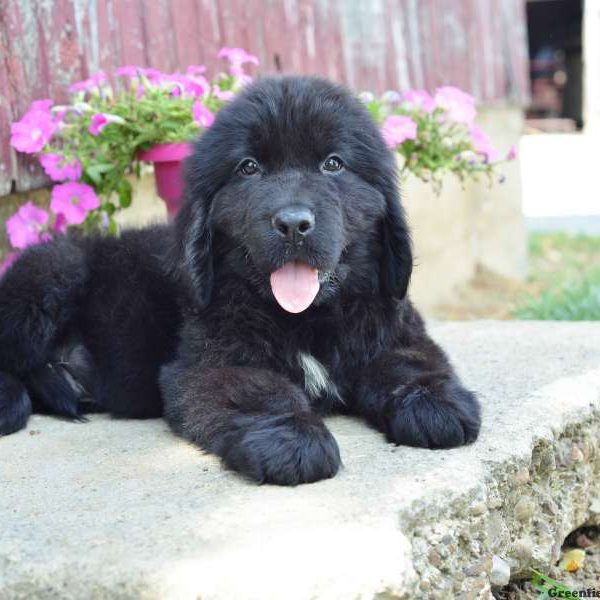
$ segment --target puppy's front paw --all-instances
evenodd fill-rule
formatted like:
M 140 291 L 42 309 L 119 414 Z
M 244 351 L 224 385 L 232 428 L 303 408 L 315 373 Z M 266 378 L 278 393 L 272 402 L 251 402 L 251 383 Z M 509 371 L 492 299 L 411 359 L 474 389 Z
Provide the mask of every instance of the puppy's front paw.
M 421 387 L 409 387 L 405 390 L 400 389 L 388 401 L 385 407 L 383 417 L 383 429 L 388 439 L 396 444 L 432 448 L 452 448 L 476 441 L 481 424 L 480 405 L 474 394 L 451 381 L 432 389 Z
M 243 474 L 256 482 L 291 486 L 333 477 L 338 471 L 341 461 L 337 443 L 320 418 L 308 412 L 273 415 L 239 414 L 231 418 L 229 424 L 230 428 L 222 438 L 216 450 L 228 467 Z

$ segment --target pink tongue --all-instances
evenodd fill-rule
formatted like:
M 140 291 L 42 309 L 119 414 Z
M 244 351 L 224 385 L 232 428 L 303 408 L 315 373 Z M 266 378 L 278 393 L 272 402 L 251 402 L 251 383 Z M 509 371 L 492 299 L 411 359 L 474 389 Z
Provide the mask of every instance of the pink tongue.
M 277 301 L 284 310 L 293 313 L 299 313 L 307 309 L 311 304 L 319 290 L 318 270 L 299 262 L 291 262 L 286 264 L 281 268 L 273 272 L 270 277 L 272 291 Z

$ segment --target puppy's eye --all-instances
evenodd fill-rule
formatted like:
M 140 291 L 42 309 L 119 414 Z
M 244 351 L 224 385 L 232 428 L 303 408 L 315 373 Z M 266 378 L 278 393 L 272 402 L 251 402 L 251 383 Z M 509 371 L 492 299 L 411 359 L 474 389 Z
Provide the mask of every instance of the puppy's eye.
M 259 173 L 260 169 L 258 164 L 253 158 L 249 158 L 242 161 L 237 168 L 238 173 L 244 176 L 251 176 Z
M 337 156 L 329 156 L 323 163 L 321 167 L 322 171 L 329 172 L 334 172 L 341 171 L 344 167 L 342 160 Z

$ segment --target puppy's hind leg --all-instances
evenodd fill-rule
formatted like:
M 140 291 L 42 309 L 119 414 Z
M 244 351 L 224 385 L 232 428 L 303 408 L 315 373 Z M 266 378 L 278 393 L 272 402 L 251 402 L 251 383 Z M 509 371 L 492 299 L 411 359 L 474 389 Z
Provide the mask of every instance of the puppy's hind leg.
M 11 433 L 25 426 L 31 410 L 31 403 L 24 384 L 50 360 L 55 345 L 72 323 L 87 280 L 87 268 L 84 252 L 75 242 L 67 238 L 29 248 L 6 273 L 0 281 L 0 435 Z
M 25 427 L 32 410 L 31 400 L 23 383 L 8 373 L 0 372 L 0 436 L 9 434 L 17 431 Z
M 90 354 L 82 343 L 76 338 L 63 339 L 53 351 L 47 363 L 42 367 L 36 370 L 27 377 L 26 386 L 30 393 L 34 408 L 41 412 L 60 415 L 82 421 L 86 420 L 82 413 L 96 412 L 104 410 L 96 403 L 97 387 L 96 367 Z

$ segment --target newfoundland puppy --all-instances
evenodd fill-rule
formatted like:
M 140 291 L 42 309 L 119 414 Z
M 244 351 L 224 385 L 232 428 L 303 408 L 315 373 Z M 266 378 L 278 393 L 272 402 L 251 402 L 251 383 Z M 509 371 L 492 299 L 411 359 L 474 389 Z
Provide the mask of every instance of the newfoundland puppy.
M 334 412 L 361 416 L 394 443 L 429 448 L 450 448 L 475 441 L 480 427 L 480 407 L 474 395 L 462 386 L 443 351 L 428 337 L 422 320 L 406 296 L 413 261 L 409 235 L 399 197 L 395 158 L 365 108 L 347 90 L 316 77 L 266 78 L 250 86 L 218 114 L 215 123 L 202 135 L 186 165 L 186 198 L 174 224 L 124 232 L 120 237 L 66 237 L 28 249 L 0 280 L 0 435 L 23 429 L 32 410 L 78 418 L 90 411 L 106 411 L 118 417 L 147 418 L 163 415 L 176 433 L 222 458 L 225 465 L 258 482 L 292 485 L 333 477 L 341 465 L 338 447 L 321 416 Z

